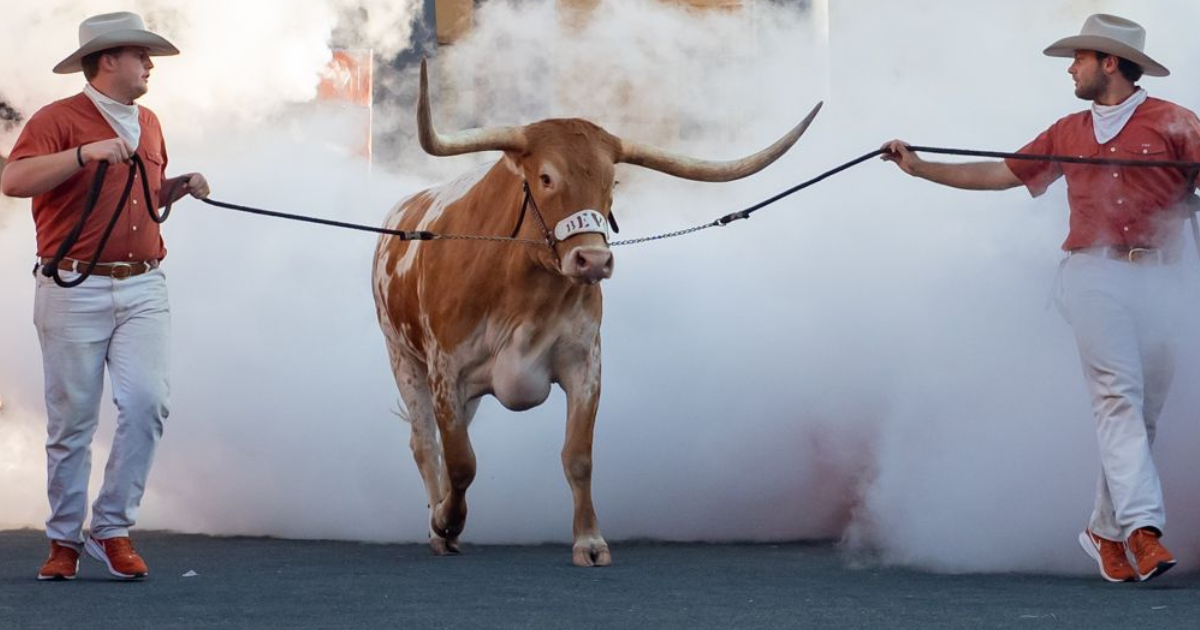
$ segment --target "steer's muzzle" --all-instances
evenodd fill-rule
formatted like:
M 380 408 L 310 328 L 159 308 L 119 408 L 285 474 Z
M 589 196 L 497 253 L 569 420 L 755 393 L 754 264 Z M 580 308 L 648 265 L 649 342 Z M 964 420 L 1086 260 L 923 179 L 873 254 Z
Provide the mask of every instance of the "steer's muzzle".
M 564 275 L 574 280 L 587 284 L 595 284 L 612 276 L 614 261 L 613 253 L 608 247 L 598 246 L 580 246 L 572 249 L 564 261 Z

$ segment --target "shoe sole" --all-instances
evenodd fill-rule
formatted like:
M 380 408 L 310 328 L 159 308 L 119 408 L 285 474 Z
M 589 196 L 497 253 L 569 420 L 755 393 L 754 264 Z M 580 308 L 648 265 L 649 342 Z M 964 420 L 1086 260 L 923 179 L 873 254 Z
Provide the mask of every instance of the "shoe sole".
M 109 572 L 114 576 L 129 580 L 144 578 L 149 573 L 129 574 L 125 574 L 118 571 L 112 566 L 103 549 L 95 539 L 89 537 L 85 544 L 85 550 L 89 555 L 105 564 Z
M 1158 563 L 1154 570 L 1144 576 L 1139 574 L 1140 581 L 1148 581 L 1165 573 L 1178 563 L 1174 560 Z
M 43 575 L 39 573 L 37 577 L 38 581 L 70 581 L 75 579 L 76 575 L 68 575 L 58 574 L 47 576 Z
M 75 565 L 75 572 L 70 575 L 59 573 L 51 575 L 44 575 L 40 573 L 36 576 L 39 581 L 70 581 L 75 579 L 78 569 L 79 562 L 77 558 Z
M 1136 581 L 1133 576 L 1127 579 L 1120 579 L 1109 576 L 1106 572 L 1097 547 L 1086 531 L 1080 533 L 1078 539 L 1081 546 L 1087 555 L 1097 562 L 1101 576 L 1107 581 L 1115 583 L 1129 582 Z

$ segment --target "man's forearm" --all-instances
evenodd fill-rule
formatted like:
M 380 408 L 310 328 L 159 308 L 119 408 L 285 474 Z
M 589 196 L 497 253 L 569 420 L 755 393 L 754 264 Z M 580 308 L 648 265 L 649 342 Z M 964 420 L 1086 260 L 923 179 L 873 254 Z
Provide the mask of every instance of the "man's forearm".
M 159 193 L 158 208 L 161 208 L 182 198 L 186 193 L 182 184 L 181 180 L 187 181 L 187 175 L 163 179 Z
M 70 149 L 58 153 L 27 158 L 9 162 L 4 169 L 0 187 L 0 192 L 10 197 L 27 198 L 42 194 L 55 188 L 81 169 L 76 149 Z
M 1021 181 L 1010 171 L 1004 162 L 949 163 L 923 162 L 913 171 L 915 176 L 944 185 L 967 190 L 1005 190 L 1021 185 Z

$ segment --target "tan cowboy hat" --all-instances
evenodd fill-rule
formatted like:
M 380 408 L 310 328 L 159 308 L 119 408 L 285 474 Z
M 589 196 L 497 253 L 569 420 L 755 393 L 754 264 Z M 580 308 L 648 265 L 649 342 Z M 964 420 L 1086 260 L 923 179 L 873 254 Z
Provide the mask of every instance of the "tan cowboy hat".
M 79 26 L 79 36 L 80 48 L 54 67 L 53 72 L 59 74 L 69 74 L 82 71 L 81 62 L 82 58 L 90 54 L 108 49 L 129 46 L 148 48 L 152 56 L 178 55 L 179 51 L 175 46 L 162 37 L 147 30 L 141 17 L 132 12 L 116 12 L 86 18 Z
M 1087 19 L 1079 35 L 1061 39 L 1045 49 L 1044 54 L 1053 57 L 1073 57 L 1078 50 L 1096 51 L 1113 55 L 1130 61 L 1140 66 L 1146 75 L 1160 77 L 1164 77 L 1170 74 L 1169 70 L 1154 60 L 1143 52 L 1146 36 L 1145 28 L 1134 22 L 1117 16 L 1103 14 L 1094 14 Z

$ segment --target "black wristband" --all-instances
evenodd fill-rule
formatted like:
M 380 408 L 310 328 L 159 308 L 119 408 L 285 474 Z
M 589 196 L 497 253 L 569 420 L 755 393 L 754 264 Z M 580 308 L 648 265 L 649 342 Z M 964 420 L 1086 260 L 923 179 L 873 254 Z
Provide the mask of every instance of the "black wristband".
M 82 145 L 77 147 L 76 155 L 78 164 L 81 168 L 85 166 L 82 156 Z

